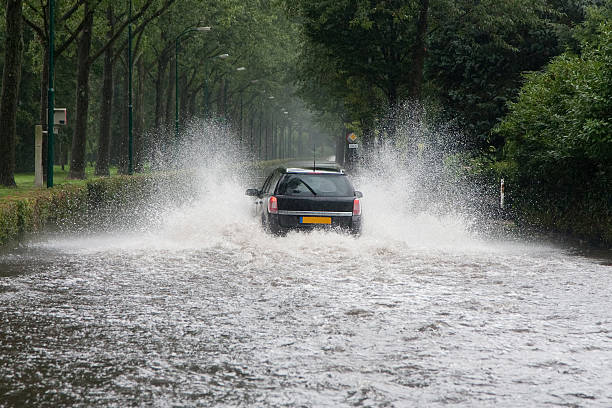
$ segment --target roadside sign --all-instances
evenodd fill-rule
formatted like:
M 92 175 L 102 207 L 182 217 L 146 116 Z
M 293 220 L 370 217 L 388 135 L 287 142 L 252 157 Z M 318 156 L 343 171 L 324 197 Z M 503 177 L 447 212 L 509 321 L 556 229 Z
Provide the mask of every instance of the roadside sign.
M 348 147 L 350 149 L 356 149 L 358 148 L 358 144 L 349 144 Z
M 347 134 L 346 138 L 347 142 L 352 143 L 354 143 L 357 139 L 357 135 L 353 132 L 351 132 Z
M 55 108 L 54 111 L 54 125 L 66 125 L 67 123 L 67 109 L 65 108 Z

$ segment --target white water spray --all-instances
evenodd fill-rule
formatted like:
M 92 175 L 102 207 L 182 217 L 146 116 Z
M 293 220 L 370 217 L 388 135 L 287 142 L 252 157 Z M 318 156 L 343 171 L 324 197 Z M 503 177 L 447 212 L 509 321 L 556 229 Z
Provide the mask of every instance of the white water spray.
M 137 233 L 112 233 L 102 237 L 98 235 L 86 240 L 61 240 L 60 244 L 85 250 L 102 251 L 112 249 L 194 250 L 206 248 L 226 248 L 251 254 L 280 252 L 284 254 L 307 251 L 313 258 L 337 257 L 339 251 L 350 257 L 390 250 L 394 251 L 427 250 L 461 251 L 482 247 L 483 242 L 474 237 L 471 230 L 476 218 L 464 207 L 458 186 L 440 185 L 442 162 L 434 163 L 417 149 L 416 154 L 406 155 L 406 148 L 385 146 L 365 158 L 353 176 L 353 181 L 357 189 L 363 192 L 364 223 L 362 235 L 357 238 L 334 231 L 293 232 L 282 238 L 270 236 L 263 231 L 258 220 L 253 215 L 253 200 L 243 194 L 246 188 L 261 187 L 261 179 L 252 166 L 252 158 L 242 150 L 235 137 L 226 126 L 203 122 L 192 122 L 187 128 L 181 141 L 159 157 L 154 167 L 176 168 L 192 178 L 192 191 L 181 191 L 177 188 L 156 198 L 160 201 L 148 206 L 153 210 L 141 217 Z

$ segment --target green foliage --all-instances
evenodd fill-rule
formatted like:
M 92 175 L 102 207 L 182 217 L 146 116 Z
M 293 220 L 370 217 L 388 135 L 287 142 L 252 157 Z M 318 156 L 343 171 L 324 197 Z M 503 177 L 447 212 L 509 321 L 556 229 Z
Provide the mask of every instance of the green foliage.
M 552 228 L 607 239 L 612 235 L 612 138 L 612 50 L 612 25 L 608 19 L 596 20 L 608 9 L 591 11 L 587 22 L 577 31 L 580 41 L 580 55 L 566 53 L 554 59 L 544 72 L 528 74 L 517 102 L 510 105 L 510 113 L 497 129 L 497 133 L 506 139 L 505 159 L 516 163 L 514 178 L 520 189 L 516 204 L 518 210 L 524 213 L 527 220 Z
M 551 12 L 543 2 L 485 1 L 476 5 L 461 1 L 446 5 L 449 9 L 437 10 L 440 14 L 437 19 L 435 28 L 430 35 L 425 75 L 429 81 L 431 93 L 442 101 L 449 111 L 449 115 L 458 117 L 458 124 L 467 137 L 470 147 L 486 148 L 490 143 L 499 148 L 504 142 L 491 136 L 490 131 L 506 113 L 508 101 L 515 97 L 521 85 L 521 72 L 539 69 L 553 57 L 561 52 L 558 45 L 556 31 L 546 16 Z
M 251 118 L 259 119 L 262 106 L 268 106 L 266 113 L 286 108 L 297 121 L 302 118 L 309 122 L 310 113 L 293 95 L 291 68 L 296 64 L 299 42 L 298 23 L 288 19 L 280 0 L 175 0 L 171 7 L 138 31 L 139 26 L 169 0 L 154 0 L 143 16 L 135 21 L 133 42 L 134 72 L 133 76 L 135 149 L 145 149 L 155 143 L 156 132 L 148 132 L 157 124 L 174 126 L 174 82 L 173 71 L 176 37 L 187 27 L 212 26 L 211 32 L 192 32 L 179 41 L 179 110 L 182 117 L 205 116 L 212 112 L 239 127 L 242 118 L 242 128 Z M 43 9 L 47 7 L 47 1 L 35 2 L 27 0 L 24 9 L 25 20 L 24 31 L 25 51 L 19 102 L 16 162 L 18 171 L 31 171 L 33 167 L 33 140 L 34 126 L 39 123 L 41 114 L 41 93 L 46 94 L 46 86 L 40 83 L 45 60 L 44 49 L 47 35 Z M 76 35 L 83 18 L 83 4 L 76 0 L 68 0 L 56 3 L 55 51 L 55 106 L 68 108 L 68 123 L 56 136 L 56 163 L 60 163 L 60 152 L 69 151 L 75 123 L 76 43 L 69 41 Z M 120 164 L 126 136 L 127 28 L 114 42 L 114 94 L 112 112 L 111 163 Z M 103 80 L 103 58 L 97 58 L 92 65 L 90 75 L 90 107 L 87 119 L 86 156 L 88 163 L 96 160 L 101 108 L 100 97 Z M 127 21 L 129 3 L 104 0 L 89 3 L 94 10 L 94 22 L 91 57 L 95 56 L 106 43 L 110 26 L 106 14 L 108 8 L 112 8 L 115 31 L 121 29 Z M 0 70 L 3 64 L 4 20 L 0 18 Z M 133 16 L 146 4 L 146 0 L 133 0 Z M 211 111 L 206 111 L 204 92 L 207 85 Z M 231 54 L 227 60 L 210 59 L 222 53 Z M 275 95 L 275 101 L 269 101 L 264 93 Z M 240 66 L 246 67 L 246 71 L 235 71 Z M 138 72 L 139 62 L 144 69 Z
M 47 190 L 35 190 L 17 197 L 0 201 L 0 246 L 18 238 L 25 233 L 38 233 L 50 226 L 72 230 L 86 226 L 93 222 L 104 224 L 111 223 L 122 214 L 137 214 L 143 201 L 154 195 L 159 194 L 158 187 L 164 185 L 190 189 L 189 178 L 181 174 L 166 173 L 154 175 L 148 174 L 133 176 L 117 176 L 109 178 L 100 178 L 77 184 L 66 184 Z
M 60 222 L 75 221 L 82 217 L 87 207 L 87 189 L 81 186 L 68 185 L 48 191 L 39 191 L 31 193 L 28 197 L 15 200 L 8 200 L 0 202 L 0 245 L 4 244 L 24 233 L 39 232 L 46 226 Z
M 371 130 L 377 120 L 387 115 L 390 106 L 418 96 L 418 77 L 423 76 L 425 92 L 422 99 L 436 99 L 446 107 L 447 118 L 456 120 L 469 140 L 468 147 L 485 148 L 491 143 L 500 148 L 502 142 L 491 138 L 491 130 L 507 110 L 507 102 L 515 97 L 520 87 L 522 72 L 539 69 L 562 51 L 559 36 L 581 17 L 580 7 L 565 0 L 558 0 L 553 9 L 546 0 L 487 0 L 476 2 L 469 0 L 430 0 L 427 7 L 423 1 L 319 1 L 303 0 L 288 7 L 302 18 L 304 42 L 297 77 L 301 93 L 317 110 L 337 112 L 344 122 L 361 122 L 361 130 Z M 418 40 L 419 18 L 425 10 L 427 14 L 426 50 L 424 74 L 419 71 Z
M 298 78 L 302 95 L 308 98 L 318 109 L 338 112 L 345 122 L 361 121 L 368 125 L 388 107 L 395 104 L 408 94 L 412 69 L 411 58 L 415 41 L 419 1 L 394 1 L 388 2 L 340 0 L 335 2 L 302 0 L 299 4 L 303 25 L 303 34 L 306 40 L 303 48 Z

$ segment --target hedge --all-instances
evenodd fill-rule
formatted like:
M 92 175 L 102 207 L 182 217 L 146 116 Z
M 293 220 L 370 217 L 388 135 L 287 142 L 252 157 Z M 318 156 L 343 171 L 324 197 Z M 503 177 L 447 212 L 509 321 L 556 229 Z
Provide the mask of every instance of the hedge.
M 142 212 L 144 206 L 151 205 L 148 198 L 154 195 L 174 194 L 178 188 L 188 192 L 191 186 L 185 182 L 191 178 L 176 174 L 149 174 L 95 179 L 80 185 L 64 185 L 45 190 L 40 190 L 30 193 L 26 197 L 0 201 L 0 245 L 4 245 L 12 241 L 20 239 L 25 233 L 37 233 L 52 227 L 64 230 L 76 230 L 87 227 L 94 223 L 120 223 L 123 217 L 131 217 Z

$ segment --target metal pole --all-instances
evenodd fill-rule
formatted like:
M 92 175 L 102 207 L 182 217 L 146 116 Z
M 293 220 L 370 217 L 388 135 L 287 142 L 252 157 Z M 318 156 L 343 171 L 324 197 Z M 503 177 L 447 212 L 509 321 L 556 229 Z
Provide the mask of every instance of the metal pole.
M 243 140 L 243 91 L 241 91 L 240 98 L 240 142 L 244 141 Z
M 178 66 L 178 48 L 179 40 L 186 34 L 193 31 L 210 31 L 210 27 L 200 27 L 196 28 L 192 27 L 189 27 L 182 32 L 176 37 L 175 42 L 175 138 L 178 142 L 179 130 L 179 101 Z
M 262 101 L 260 108 L 259 122 L 258 143 L 258 158 L 261 162 L 262 158 L 262 139 L 263 119 L 263 114 L 264 116 L 263 109 L 263 103 Z
M 132 90 L 132 73 L 133 75 L 132 63 L 132 0 L 129 0 L 129 15 L 128 38 L 128 51 L 129 81 L 128 92 L 129 95 L 128 100 L 128 174 L 133 175 L 133 113 Z
M 48 95 L 48 105 L 47 132 L 48 138 L 47 161 L 47 188 L 53 187 L 54 159 L 54 78 L 54 6 L 55 0 L 49 0 L 49 72 Z
M 204 117 L 208 119 L 209 111 L 209 100 L 208 79 L 208 59 L 205 61 L 204 68 L 205 81 L 204 86 L 204 101 L 205 113 Z
M 179 132 L 179 93 L 178 86 L 179 88 L 178 81 L 178 44 L 179 40 L 182 34 L 176 38 L 175 43 L 175 142 L 178 142 Z

